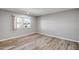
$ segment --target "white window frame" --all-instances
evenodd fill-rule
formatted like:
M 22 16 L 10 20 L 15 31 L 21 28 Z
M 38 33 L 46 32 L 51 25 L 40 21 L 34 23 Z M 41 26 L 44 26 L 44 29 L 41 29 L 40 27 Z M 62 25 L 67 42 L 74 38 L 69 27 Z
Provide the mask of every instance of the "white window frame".
M 32 28 L 31 27 L 31 22 L 32 24 L 31 20 L 32 20 L 30 16 L 18 16 L 14 15 L 16 16 L 12 15 L 13 23 L 13 30 L 26 29 Z M 24 20 L 23 18 L 22 24 L 23 22 L 22 27 L 18 28 L 17 27 L 17 19 L 18 17 L 29 19 L 30 20 L 29 24 L 30 22 L 30 26 L 28 27 L 24 25 L 23 26 L 24 22 Z M 27 21 L 26 25 L 28 23 Z

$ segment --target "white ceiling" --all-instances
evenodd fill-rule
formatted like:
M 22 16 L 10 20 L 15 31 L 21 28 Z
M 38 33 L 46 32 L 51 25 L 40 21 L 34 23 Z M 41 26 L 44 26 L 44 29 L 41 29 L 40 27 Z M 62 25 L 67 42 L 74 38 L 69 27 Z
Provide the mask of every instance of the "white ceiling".
M 69 10 L 73 8 L 2 8 L 2 10 L 5 10 L 18 13 L 25 14 L 33 16 L 40 16 L 49 14 L 59 12 Z

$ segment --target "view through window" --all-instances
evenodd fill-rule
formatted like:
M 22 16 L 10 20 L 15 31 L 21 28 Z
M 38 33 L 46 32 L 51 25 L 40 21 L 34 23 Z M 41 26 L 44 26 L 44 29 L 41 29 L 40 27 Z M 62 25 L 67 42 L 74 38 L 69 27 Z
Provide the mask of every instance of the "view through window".
M 13 24 L 16 26 L 16 29 L 29 28 L 31 28 L 31 18 L 29 17 L 24 16 L 26 17 L 22 17 L 18 16 L 20 17 L 15 17 L 15 22 L 17 22 Z

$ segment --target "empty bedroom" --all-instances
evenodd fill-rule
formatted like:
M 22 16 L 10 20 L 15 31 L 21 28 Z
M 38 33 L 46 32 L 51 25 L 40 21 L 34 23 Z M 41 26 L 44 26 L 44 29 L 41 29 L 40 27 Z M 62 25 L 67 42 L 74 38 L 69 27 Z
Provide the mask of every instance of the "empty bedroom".
M 79 9 L 77 8 L 0 8 L 0 50 L 79 50 L 79 25 L 78 27 L 79 23 Z

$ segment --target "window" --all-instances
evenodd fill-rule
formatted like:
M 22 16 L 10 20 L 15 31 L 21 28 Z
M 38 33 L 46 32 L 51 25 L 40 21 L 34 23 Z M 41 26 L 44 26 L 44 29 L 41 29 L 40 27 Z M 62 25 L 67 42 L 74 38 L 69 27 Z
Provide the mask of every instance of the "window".
M 27 28 L 31 28 L 31 17 L 25 16 L 26 17 L 17 16 L 19 17 L 14 16 L 14 29 L 20 29 Z

